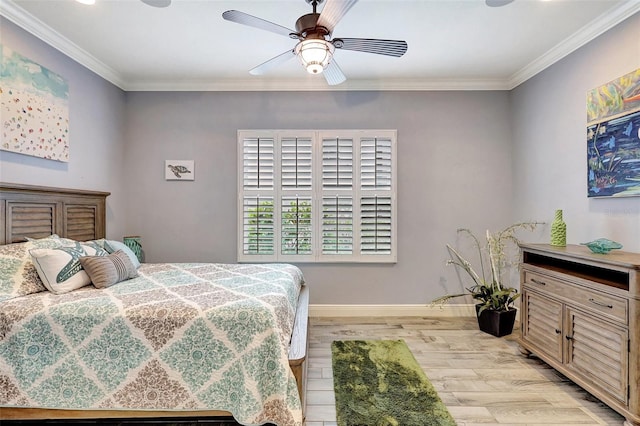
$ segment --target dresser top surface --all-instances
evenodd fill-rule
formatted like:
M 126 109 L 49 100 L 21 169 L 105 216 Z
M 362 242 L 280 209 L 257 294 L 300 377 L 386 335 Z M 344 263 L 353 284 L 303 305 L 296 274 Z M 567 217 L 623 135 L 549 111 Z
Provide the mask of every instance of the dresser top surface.
M 577 245 L 569 244 L 564 247 L 559 247 L 546 244 L 538 244 L 520 243 L 519 246 L 524 251 L 533 252 L 550 256 L 568 259 L 572 259 L 594 263 L 598 263 L 633 269 L 640 270 L 640 253 L 627 252 L 619 250 L 613 250 L 606 254 L 599 254 L 593 253 L 590 249 L 583 245 Z

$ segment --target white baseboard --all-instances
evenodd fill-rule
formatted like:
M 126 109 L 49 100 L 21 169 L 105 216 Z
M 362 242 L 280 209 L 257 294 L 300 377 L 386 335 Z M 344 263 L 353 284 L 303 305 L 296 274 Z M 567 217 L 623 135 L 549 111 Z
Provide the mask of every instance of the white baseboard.
M 309 317 L 374 317 L 397 316 L 438 317 L 464 317 L 468 316 L 475 317 L 475 309 L 473 304 L 461 304 L 438 306 L 415 304 L 385 305 L 365 305 L 327 304 L 309 304 Z

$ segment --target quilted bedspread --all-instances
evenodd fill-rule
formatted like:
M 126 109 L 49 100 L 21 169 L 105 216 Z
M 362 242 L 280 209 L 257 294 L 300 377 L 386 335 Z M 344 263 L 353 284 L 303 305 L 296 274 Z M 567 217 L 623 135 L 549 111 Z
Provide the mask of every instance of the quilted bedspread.
M 0 406 L 79 409 L 205 410 L 210 409 L 230 411 L 241 424 L 258 425 L 267 422 L 282 426 L 302 424 L 302 413 L 296 383 L 288 363 L 289 338 L 294 322 L 296 304 L 303 278 L 299 269 L 292 265 L 280 264 L 249 265 L 225 264 L 142 264 L 138 277 L 101 290 L 90 286 L 62 295 L 44 292 L 11 299 L 0 304 Z

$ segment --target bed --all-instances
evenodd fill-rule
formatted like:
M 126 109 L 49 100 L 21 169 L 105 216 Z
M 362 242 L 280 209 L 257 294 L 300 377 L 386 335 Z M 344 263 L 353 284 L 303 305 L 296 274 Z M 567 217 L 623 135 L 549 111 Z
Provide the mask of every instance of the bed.
M 143 264 L 135 270 L 136 276 L 103 289 L 88 285 L 59 294 L 29 289 L 0 299 L 0 420 L 211 417 L 234 418 L 241 424 L 301 425 L 304 416 L 308 313 L 308 289 L 298 268 L 288 264 L 227 264 L 205 263 Z M 105 231 L 106 192 L 61 189 L 26 185 L 0 183 L 0 250 L 28 249 L 32 255 L 43 245 L 53 244 L 55 248 L 84 247 L 85 254 L 104 255 Z M 107 256 L 123 255 L 120 251 Z

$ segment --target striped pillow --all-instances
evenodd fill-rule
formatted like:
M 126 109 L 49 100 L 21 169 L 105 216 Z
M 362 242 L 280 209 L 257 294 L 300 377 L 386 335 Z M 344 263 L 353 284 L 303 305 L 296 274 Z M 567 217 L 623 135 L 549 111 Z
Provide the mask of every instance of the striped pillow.
M 88 256 L 80 257 L 80 262 L 83 268 L 89 276 L 93 285 L 97 288 L 105 288 L 120 282 L 137 276 L 137 271 L 135 267 L 127 254 L 123 250 L 118 250 L 107 256 Z

